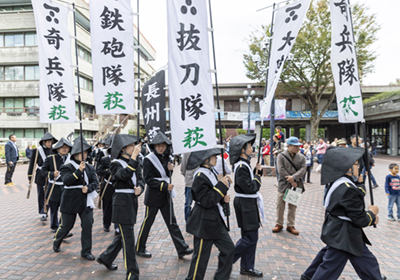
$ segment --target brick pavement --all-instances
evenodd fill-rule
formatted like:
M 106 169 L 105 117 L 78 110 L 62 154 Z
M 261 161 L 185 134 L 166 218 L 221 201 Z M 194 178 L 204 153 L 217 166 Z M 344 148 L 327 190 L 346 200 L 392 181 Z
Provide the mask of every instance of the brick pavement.
M 32 189 L 31 198 L 26 200 L 27 184 L 27 165 L 18 165 L 14 177 L 15 187 L 3 187 L 5 169 L 0 167 L 0 203 L 1 207 L 0 224 L 0 279 L 124 279 L 122 251 L 115 261 L 119 267 L 118 271 L 110 272 L 95 262 L 90 262 L 80 258 L 80 231 L 79 218 L 72 232 L 74 236 L 63 243 L 59 254 L 52 252 L 52 234 L 49 227 L 49 222 L 41 222 L 37 213 L 36 186 Z M 266 220 L 259 232 L 260 237 L 257 249 L 256 267 L 264 272 L 264 279 L 297 279 L 310 263 L 323 244 L 319 238 L 323 217 L 322 199 L 323 195 L 323 187 L 319 185 L 319 174 L 313 173 L 311 178 L 314 184 L 308 184 L 297 212 L 296 228 L 300 231 L 300 236 L 294 236 L 284 231 L 274 235 L 271 230 L 275 223 L 275 186 L 276 178 L 263 176 L 262 185 L 266 214 Z M 390 279 L 400 279 L 400 263 L 398 235 L 400 231 L 400 222 L 391 222 L 387 220 L 387 200 L 383 186 L 385 177 L 388 173 L 388 163 L 400 161 L 398 157 L 378 156 L 373 172 L 380 186 L 374 190 L 375 201 L 380 208 L 380 222 L 377 228 L 369 228 L 365 230 L 373 245 L 370 249 L 378 258 L 382 272 Z M 185 279 L 190 262 L 190 257 L 179 260 L 161 215 L 158 215 L 152 228 L 148 241 L 147 248 L 154 256 L 150 259 L 138 259 L 142 279 Z M 103 232 L 101 210 L 96 209 L 94 217 L 92 253 L 97 256 L 110 244 L 113 238 L 113 232 L 107 233 Z M 192 247 L 192 236 L 186 233 L 183 210 L 184 198 L 183 178 L 176 167 L 173 178 L 178 194 L 175 200 L 175 211 L 179 225 L 188 244 Z M 217 267 L 218 259 L 218 251 L 214 247 L 205 279 L 211 279 Z M 231 237 L 235 243 L 240 237 L 240 231 L 236 225 L 233 207 L 231 207 Z M 341 279 L 359 279 L 349 263 L 343 273 Z M 144 216 L 143 196 L 141 196 L 138 217 L 138 223 L 135 227 L 136 235 Z M 239 266 L 237 262 L 233 267 L 231 279 L 251 279 L 239 274 Z

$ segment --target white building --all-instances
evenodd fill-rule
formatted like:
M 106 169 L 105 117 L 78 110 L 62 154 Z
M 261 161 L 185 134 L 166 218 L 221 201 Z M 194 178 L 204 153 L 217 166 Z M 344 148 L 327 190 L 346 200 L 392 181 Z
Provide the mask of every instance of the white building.
M 67 135 L 72 132 L 76 135 L 79 130 L 79 123 L 65 124 L 44 124 L 39 122 L 39 83 L 38 50 L 34 16 L 30 0 L 0 0 L 0 140 L 7 141 L 10 134 L 16 134 L 18 141 L 18 145 L 22 148 L 31 143 L 35 144 L 47 130 L 59 138 Z M 84 135 L 88 139 L 93 138 L 100 130 L 103 134 L 112 129 L 127 116 L 99 116 L 95 114 L 92 73 L 89 4 L 82 0 L 65 0 L 71 3 L 75 2 L 77 11 L 76 15 L 81 93 Z M 147 40 L 141 35 L 140 41 L 141 59 L 140 63 L 141 71 L 141 78 L 151 75 L 154 71 L 149 62 L 155 60 L 156 52 Z M 136 126 L 135 115 L 127 117 L 124 126 L 129 122 L 130 130 Z M 70 34 L 74 35 L 73 15 L 71 11 L 69 19 Z M 136 53 L 133 72 L 137 73 L 137 55 Z M 137 30 L 134 26 L 134 39 L 137 43 Z M 75 49 L 73 49 L 72 59 L 75 63 Z M 76 111 L 78 116 L 78 106 L 76 102 Z

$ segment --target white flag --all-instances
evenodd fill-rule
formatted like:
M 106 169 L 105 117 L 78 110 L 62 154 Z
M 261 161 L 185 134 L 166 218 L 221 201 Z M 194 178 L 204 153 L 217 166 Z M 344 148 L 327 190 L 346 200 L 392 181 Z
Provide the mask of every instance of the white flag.
M 40 123 L 69 123 L 76 121 L 73 75 L 71 51 L 71 41 L 70 34 L 68 30 L 68 8 L 54 1 L 42 0 L 32 0 L 36 25 L 39 53 L 39 61 L 40 79 L 39 83 L 40 93 Z
M 191 1 L 173 1 L 167 0 L 168 22 L 168 46 L 169 60 L 168 64 L 169 78 L 170 118 L 173 145 L 174 153 L 184 153 L 213 148 L 216 144 L 214 108 L 213 90 L 211 78 L 209 71 L 210 67 L 209 60 L 209 45 L 207 23 L 207 9 L 205 0 Z
M 335 84 L 337 105 L 338 105 L 338 114 L 340 123 L 351 123 L 362 122 L 364 118 L 362 98 L 359 77 L 354 37 L 353 38 L 352 22 L 348 0 L 342 1 L 336 0 L 332 0 L 330 5 L 332 26 L 331 65 Z
M 91 41 L 92 49 L 93 82 L 96 112 L 98 114 L 125 114 L 133 112 L 134 108 L 134 61 L 133 57 L 134 53 L 133 42 L 133 14 L 130 0 L 121 0 L 117 1 L 103 0 L 97 0 L 90 4 L 90 10 Z
M 299 0 L 276 10 L 276 18 L 274 26 L 275 28 L 272 40 L 270 61 L 268 74 L 267 97 L 263 100 L 261 108 L 261 117 L 265 118 L 269 116 L 271 103 L 284 66 L 284 64 L 296 40 L 299 31 L 308 10 L 311 0 Z

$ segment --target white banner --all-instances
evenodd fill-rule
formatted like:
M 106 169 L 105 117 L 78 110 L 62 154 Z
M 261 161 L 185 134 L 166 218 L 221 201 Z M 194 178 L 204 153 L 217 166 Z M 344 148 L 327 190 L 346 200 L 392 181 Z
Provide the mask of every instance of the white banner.
M 75 110 L 75 105 L 73 75 L 71 49 L 71 38 L 68 29 L 68 8 L 54 1 L 42 0 L 32 0 L 36 26 L 39 51 L 39 63 L 40 79 L 39 83 L 40 93 L 40 123 L 68 123 L 75 122 L 76 115 Z
M 182 153 L 191 152 L 214 147 L 216 143 L 214 108 L 213 90 L 211 78 L 209 71 L 210 67 L 209 60 L 209 45 L 207 23 L 207 9 L 205 0 L 199 0 L 197 1 L 167 1 L 168 21 L 168 50 L 169 60 L 168 64 L 169 76 L 170 120 L 174 153 Z
M 362 98 L 359 77 L 354 37 L 353 38 L 352 22 L 348 0 L 341 1 L 337 0 L 331 0 L 331 6 L 330 4 L 331 14 L 332 28 L 331 65 L 334 78 L 336 93 L 336 98 L 338 106 L 339 123 L 351 123 L 362 122 L 364 118 Z
M 300 28 L 308 10 L 311 0 L 299 0 L 276 10 L 276 19 L 274 25 L 274 32 L 272 40 L 270 61 L 268 75 L 267 96 L 261 104 L 261 117 L 266 119 L 270 114 L 270 109 L 272 100 L 283 69 L 284 64 L 296 40 Z
M 245 130 L 249 130 L 248 127 L 248 119 L 244 119 L 242 122 L 242 129 Z M 250 130 L 255 130 L 255 126 L 256 122 L 255 120 L 250 120 Z
M 121 0 L 117 1 L 103 0 L 97 0 L 90 4 L 90 10 L 91 41 L 92 51 L 93 82 L 96 111 L 97 114 L 125 114 L 134 112 L 135 93 L 134 90 L 134 68 L 133 13 L 130 0 Z

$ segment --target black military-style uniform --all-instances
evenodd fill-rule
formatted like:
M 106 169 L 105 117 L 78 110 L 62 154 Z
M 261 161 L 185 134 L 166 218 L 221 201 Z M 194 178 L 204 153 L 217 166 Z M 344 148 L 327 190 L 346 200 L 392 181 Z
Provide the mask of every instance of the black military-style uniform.
M 80 162 L 73 156 L 71 156 L 71 162 L 69 163 L 62 165 L 60 171 L 64 187 L 61 197 L 61 203 L 60 207 L 61 217 L 61 223 L 59 228 L 55 235 L 53 246 L 59 248 L 62 240 L 69 232 L 73 228 L 76 218 L 76 214 L 80 215 L 82 231 L 81 236 L 81 241 L 82 245 L 81 256 L 86 256 L 91 255 L 92 239 L 93 209 L 87 206 L 88 195 L 96 190 L 98 183 L 97 177 L 94 169 L 92 165 L 86 163 L 85 172 L 89 181 L 87 184 L 84 178 L 83 173 L 72 165 L 72 161 L 76 163 L 79 167 Z M 81 188 L 72 188 L 75 186 L 83 186 L 81 185 L 87 186 L 88 189 L 87 194 L 83 193 Z
M 236 244 L 235 249 L 234 263 L 241 257 L 241 268 L 247 270 L 254 269 L 255 256 L 258 237 L 258 230 L 260 226 L 260 215 L 257 202 L 257 198 L 241 197 L 238 196 L 255 195 L 260 190 L 261 184 L 261 174 L 256 174 L 252 180 L 249 168 L 245 164 L 240 164 L 235 170 L 235 183 L 234 187 L 237 194 L 234 200 L 235 211 L 239 228 L 241 228 L 241 237 Z M 238 159 L 250 165 L 250 161 L 241 157 Z
M 103 208 L 103 225 L 105 228 L 109 228 L 111 224 L 112 210 L 112 200 L 114 192 L 113 181 L 112 183 L 112 178 L 110 179 L 111 172 L 110 167 L 111 160 L 110 156 L 103 156 L 98 163 L 97 168 L 97 174 L 101 183 L 100 193 L 100 197 L 103 196 L 102 201 L 103 205 L 102 210 Z M 105 189 L 106 184 L 107 188 Z
M 44 190 L 46 182 L 46 175 L 42 174 L 41 169 L 43 165 L 46 158 L 42 158 L 42 157 L 39 151 L 38 152 L 39 147 L 32 150 L 32 155 L 30 159 L 28 170 L 28 181 L 32 180 L 33 173 L 33 169 L 35 164 L 36 153 L 38 153 L 36 164 L 36 170 L 35 177 L 33 182 L 37 185 L 38 208 L 39 215 L 40 214 L 45 214 L 44 209 Z M 52 149 L 44 146 L 40 146 L 43 148 L 44 153 L 46 157 L 52 154 Z
M 45 196 L 50 209 L 51 218 L 50 221 L 50 228 L 54 229 L 58 228 L 59 224 L 58 217 L 58 211 L 60 204 L 61 200 L 61 196 L 64 186 L 61 176 L 55 181 L 52 194 L 50 198 L 49 197 L 55 178 L 54 175 L 54 171 L 56 170 L 60 171 L 61 165 L 63 165 L 67 155 L 64 156 L 64 157 L 59 154 L 54 154 L 47 157 L 42 167 L 41 171 L 42 175 L 48 177 L 48 187 Z M 56 164 L 56 169 L 54 163 L 54 159 Z
M 98 148 L 96 153 L 94 157 L 94 163 L 97 170 L 97 166 L 99 165 L 102 158 L 103 156 L 104 158 L 105 154 L 103 150 L 103 149 Z
M 373 225 L 376 218 L 372 211 L 365 211 L 364 197 L 366 192 L 363 184 L 355 183 L 357 187 L 347 182 L 339 185 L 336 190 L 332 192 L 329 204 L 326 209 L 325 220 L 322 228 L 321 239 L 327 246 L 322 249 L 317 255 L 310 266 L 302 276 L 302 279 L 319 279 L 334 280 L 338 279 L 348 260 L 350 260 L 354 268 L 361 279 L 382 279 L 378 263 L 376 258 L 369 250 L 365 244 L 371 245 L 362 228 Z M 333 184 L 329 184 L 327 190 L 326 197 Z M 351 177 L 344 175 L 343 177 L 348 179 L 353 182 Z
M 147 185 L 144 202 L 146 206 L 145 217 L 140 230 L 136 246 L 136 251 L 141 252 L 145 252 L 147 239 L 152 225 L 159 210 L 163 217 L 164 221 L 167 226 L 176 249 L 179 255 L 185 252 L 189 247 L 185 242 L 176 220 L 172 203 L 172 224 L 170 224 L 170 200 L 167 181 L 160 181 L 155 178 L 161 178 L 161 174 L 149 159 L 150 154 L 144 158 L 143 165 L 143 173 L 145 181 Z M 169 174 L 168 165 L 169 157 L 165 154 L 154 153 L 161 164 L 166 174 Z
M 135 256 L 135 248 L 134 225 L 136 223 L 136 219 L 138 207 L 138 201 L 137 197 L 134 193 L 135 184 L 132 182 L 132 178 L 135 174 L 136 182 L 136 186 L 140 186 L 141 190 L 141 194 L 144 190 L 144 182 L 141 173 L 140 166 L 136 160 L 120 157 L 119 160 L 123 161 L 128 165 L 124 168 L 119 161 L 112 161 L 110 165 L 110 170 L 113 176 L 113 186 L 116 192 L 113 194 L 112 213 L 112 222 L 118 224 L 120 229 L 121 234 L 115 236 L 113 241 L 105 251 L 100 255 L 100 259 L 108 266 L 112 264 L 122 247 L 124 251 L 124 258 L 125 268 L 127 271 L 127 279 L 139 279 L 139 268 Z
M 203 279 L 205 274 L 213 243 L 220 250 L 218 269 L 213 279 L 229 279 L 232 268 L 232 263 L 234 255 L 235 249 L 234 245 L 229 235 L 224 221 L 221 216 L 217 204 L 224 205 L 224 198 L 227 193 L 228 189 L 222 182 L 218 182 L 215 186 L 210 180 L 204 172 L 197 172 L 194 179 L 191 191 L 192 197 L 195 202 L 194 206 L 189 214 L 186 227 L 186 231 L 194 235 L 194 252 L 188 274 L 187 280 Z M 217 176 L 209 169 L 204 168 L 205 172 L 208 172 L 208 176 L 214 176 L 217 182 Z

